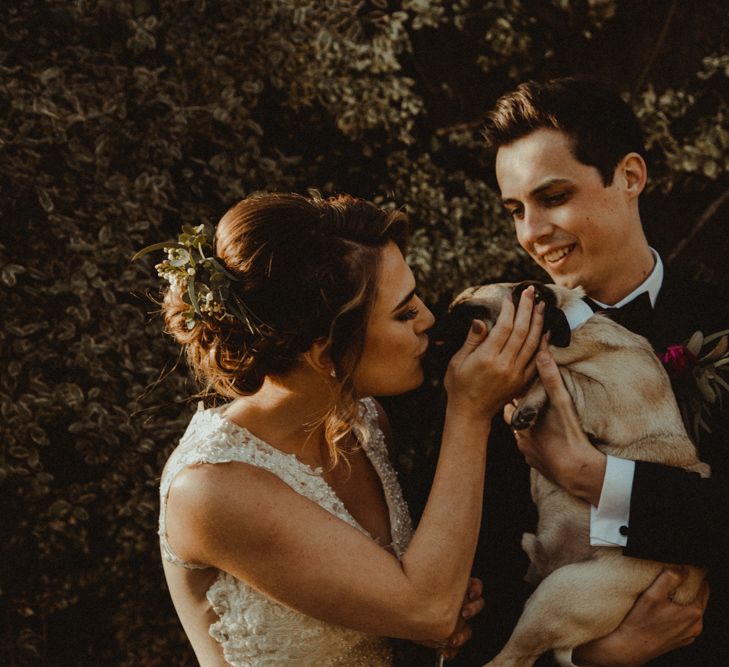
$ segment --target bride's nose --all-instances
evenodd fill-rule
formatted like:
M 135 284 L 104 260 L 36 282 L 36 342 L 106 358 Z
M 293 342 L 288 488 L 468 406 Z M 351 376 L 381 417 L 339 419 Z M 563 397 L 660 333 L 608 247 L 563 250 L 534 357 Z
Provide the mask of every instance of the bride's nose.
M 433 314 L 430 310 L 425 304 L 422 304 L 422 317 L 419 319 L 417 332 L 420 333 L 424 332 L 428 330 L 433 326 L 435 322 L 435 318 Z

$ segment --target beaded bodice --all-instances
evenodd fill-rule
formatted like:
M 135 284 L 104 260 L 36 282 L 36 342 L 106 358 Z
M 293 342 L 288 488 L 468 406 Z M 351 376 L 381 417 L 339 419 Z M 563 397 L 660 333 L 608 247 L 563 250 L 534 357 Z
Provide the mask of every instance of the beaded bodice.
M 390 665 L 392 661 L 390 649 L 385 639 L 326 623 L 278 604 L 226 572 L 220 571 L 206 595 L 218 618 L 208 631 L 221 645 L 227 663 L 242 667 L 273 667 L 279 665 L 346 665 L 350 667 Z M 175 554 L 167 540 L 165 518 L 167 497 L 172 480 L 186 466 L 203 463 L 244 462 L 270 471 L 296 491 L 363 533 L 369 534 L 351 515 L 322 475 L 321 468 L 314 469 L 298 460 L 295 455 L 282 452 L 256 437 L 244 428 L 223 417 L 218 409 L 200 410 L 193 417 L 179 445 L 171 455 L 161 481 L 159 535 L 163 558 L 180 566 L 193 569 L 208 567 L 184 561 Z M 364 399 L 359 403 L 363 429 L 359 435 L 360 443 L 381 481 L 389 512 L 393 552 L 400 558 L 413 534 L 410 516 L 394 471 L 390 463 L 383 433 L 379 427 L 376 406 L 372 399 Z

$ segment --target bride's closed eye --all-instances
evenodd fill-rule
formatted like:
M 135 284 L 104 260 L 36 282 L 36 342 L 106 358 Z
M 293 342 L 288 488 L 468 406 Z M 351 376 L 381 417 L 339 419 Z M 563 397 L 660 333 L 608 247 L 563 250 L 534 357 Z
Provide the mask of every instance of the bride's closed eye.
M 397 315 L 396 319 L 400 321 L 408 321 L 416 318 L 420 310 L 415 306 L 411 306 L 406 309 Z

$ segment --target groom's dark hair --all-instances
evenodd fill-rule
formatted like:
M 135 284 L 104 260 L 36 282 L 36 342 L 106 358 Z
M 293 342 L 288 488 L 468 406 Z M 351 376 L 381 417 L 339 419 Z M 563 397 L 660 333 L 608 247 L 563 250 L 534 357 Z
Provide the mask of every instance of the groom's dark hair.
M 597 81 L 570 77 L 541 82 L 531 81 L 524 83 L 498 99 L 493 110 L 488 115 L 483 131 L 487 146 L 494 156 L 501 146 L 507 145 L 541 128 L 550 128 L 565 132 L 572 139 L 572 152 L 576 159 L 584 164 L 597 168 L 606 186 L 611 184 L 616 166 L 627 153 L 636 152 L 645 157 L 645 149 L 640 126 L 630 106 L 618 95 Z

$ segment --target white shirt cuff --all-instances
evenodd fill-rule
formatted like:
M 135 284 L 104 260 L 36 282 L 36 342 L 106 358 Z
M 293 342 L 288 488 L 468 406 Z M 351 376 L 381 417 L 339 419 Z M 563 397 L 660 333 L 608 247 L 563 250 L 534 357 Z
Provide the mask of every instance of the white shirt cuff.
M 560 667 L 576 667 L 572 661 L 572 657 L 573 649 L 555 649 L 553 653 L 555 660 Z
M 591 506 L 590 541 L 591 546 L 625 546 L 627 542 L 632 487 L 635 470 L 635 461 L 623 459 L 608 455 L 605 473 L 598 507 Z

